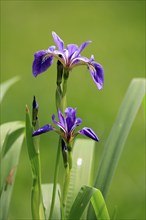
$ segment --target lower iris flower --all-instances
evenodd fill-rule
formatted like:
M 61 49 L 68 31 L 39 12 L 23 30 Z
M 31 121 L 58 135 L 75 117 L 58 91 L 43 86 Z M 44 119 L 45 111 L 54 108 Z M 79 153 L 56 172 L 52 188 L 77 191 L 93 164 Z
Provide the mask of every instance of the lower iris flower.
M 52 118 L 53 123 L 59 127 L 61 129 L 58 129 L 58 130 L 51 125 L 52 124 L 47 124 L 44 126 L 33 132 L 32 136 L 36 136 L 47 132 L 54 131 L 61 136 L 61 137 L 65 142 L 68 146 L 78 134 L 80 134 L 90 138 L 96 141 L 99 141 L 99 139 L 91 128 L 85 127 L 80 130 L 76 132 L 75 129 L 78 125 L 79 126 L 82 122 L 81 118 L 77 118 L 76 115 L 76 108 L 74 109 L 70 107 L 67 107 L 65 111 L 65 116 L 62 114 L 60 110 L 58 110 L 58 116 L 59 120 L 58 123 L 55 119 L 55 115 L 53 113 Z
M 41 50 L 35 53 L 34 55 L 34 59 L 32 67 L 32 72 L 35 77 L 45 71 L 52 65 L 54 58 L 54 57 L 61 62 L 65 70 L 69 71 L 73 69 L 75 67 L 79 65 L 85 65 L 87 66 L 94 81 L 98 89 L 102 89 L 104 82 L 104 71 L 102 66 L 94 61 L 94 56 L 92 55 L 90 59 L 86 57 L 80 55 L 81 51 L 92 41 L 87 41 L 80 45 L 80 47 L 79 47 L 75 44 L 68 44 L 65 49 L 64 47 L 64 43 L 62 39 L 54 32 L 52 32 L 52 35 L 55 43 L 58 48 L 58 50 L 54 49 L 56 48 L 55 46 L 51 46 L 46 50 Z

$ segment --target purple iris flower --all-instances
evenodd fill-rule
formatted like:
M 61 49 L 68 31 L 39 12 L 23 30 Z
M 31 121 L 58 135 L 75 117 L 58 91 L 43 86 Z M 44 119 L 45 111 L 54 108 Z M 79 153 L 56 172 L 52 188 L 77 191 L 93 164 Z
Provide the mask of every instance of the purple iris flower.
M 65 49 L 64 47 L 64 43 L 62 39 L 54 32 L 52 32 L 52 35 L 55 43 L 58 48 L 58 50 L 54 49 L 57 47 L 53 46 L 50 46 L 47 50 L 43 50 L 39 51 L 34 54 L 34 59 L 32 69 L 33 74 L 35 77 L 39 74 L 45 71 L 52 65 L 54 57 L 62 63 L 65 69 L 69 70 L 68 71 L 72 70 L 75 66 L 81 65 L 85 65 L 87 66 L 94 81 L 98 89 L 102 89 L 104 81 L 104 71 L 102 66 L 94 61 L 94 56 L 92 55 L 90 59 L 80 55 L 81 51 L 92 41 L 87 41 L 80 45 L 80 47 L 79 47 L 75 44 L 68 44 Z
M 65 111 L 65 115 L 64 117 L 60 110 L 58 110 L 58 115 L 59 121 L 58 123 L 55 119 L 55 115 L 53 113 L 52 118 L 53 123 L 59 127 L 60 129 L 58 130 L 52 126 L 53 125 L 48 124 L 33 132 L 32 136 L 36 136 L 41 134 L 44 133 L 49 132 L 53 130 L 60 135 L 61 135 L 62 139 L 68 144 L 72 141 L 77 134 L 80 134 L 88 137 L 96 141 L 99 141 L 98 137 L 96 135 L 91 128 L 89 128 L 85 127 L 80 130 L 77 132 L 75 132 L 75 128 L 81 124 L 82 122 L 83 121 L 79 118 L 76 118 L 76 108 L 74 109 L 70 107 L 67 107 Z

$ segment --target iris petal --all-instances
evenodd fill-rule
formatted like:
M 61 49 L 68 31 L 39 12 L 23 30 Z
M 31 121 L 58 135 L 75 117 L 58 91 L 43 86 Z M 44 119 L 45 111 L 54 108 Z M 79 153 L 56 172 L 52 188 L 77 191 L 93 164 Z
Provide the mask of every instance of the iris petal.
M 35 77 L 39 74 L 45 71 L 52 65 L 53 61 L 53 56 L 52 54 L 48 54 L 48 51 L 46 50 L 42 50 L 37 52 L 34 54 L 34 59 L 32 67 L 32 72 Z
M 32 136 L 36 136 L 41 134 L 44 133 L 54 130 L 54 129 L 50 124 L 46 124 L 46 125 L 33 132 Z
M 99 90 L 102 89 L 104 82 L 104 72 L 103 67 L 99 64 L 95 62 L 91 62 L 93 63 L 89 64 L 89 68 L 91 76 Z
M 68 55 L 69 59 L 70 59 L 74 52 L 78 50 L 78 46 L 75 44 L 68 44 L 66 48 L 67 48 L 68 52 Z
M 90 43 L 91 43 L 91 41 L 88 41 L 84 42 L 84 43 L 80 45 L 79 49 L 74 53 L 73 58 L 78 57 L 76 56 L 80 56 L 79 55 L 86 46 Z
M 82 123 L 82 119 L 80 118 L 76 118 L 76 119 L 73 126 L 72 127 L 71 132 L 78 126 Z
M 54 32 L 52 32 L 52 34 L 54 41 L 57 46 L 59 50 L 63 52 L 64 48 L 64 43 L 62 39 Z
M 57 125 L 59 127 L 66 133 L 66 129 L 65 129 L 64 125 L 62 125 L 59 121 L 58 123 L 55 119 L 55 115 L 53 113 L 52 117 L 53 123 Z
M 84 128 L 77 132 L 79 133 L 94 140 L 97 141 L 99 141 L 98 137 L 96 135 L 92 129 L 87 127 L 84 127 Z

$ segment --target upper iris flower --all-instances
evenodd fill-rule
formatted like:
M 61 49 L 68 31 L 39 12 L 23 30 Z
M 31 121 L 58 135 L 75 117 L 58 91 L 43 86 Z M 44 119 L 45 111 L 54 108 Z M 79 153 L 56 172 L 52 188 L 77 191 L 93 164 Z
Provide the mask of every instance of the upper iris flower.
M 58 130 L 52 126 L 53 125 L 48 124 L 33 132 L 32 136 L 36 136 L 53 130 L 60 135 L 67 145 L 69 145 L 77 134 L 81 134 L 90 138 L 96 141 L 99 141 L 98 137 L 96 135 L 91 128 L 89 128 L 85 127 L 80 130 L 77 132 L 75 132 L 75 128 L 81 124 L 82 122 L 83 121 L 79 118 L 76 118 L 76 111 L 77 110 L 70 107 L 65 109 L 65 115 L 64 117 L 60 110 L 58 110 L 58 115 L 59 121 L 58 123 L 55 119 L 55 115 L 53 113 L 52 117 L 53 123 L 59 127 L 60 129 Z
M 39 74 L 45 71 L 52 65 L 54 57 L 61 62 L 64 67 L 64 69 L 68 71 L 72 70 L 73 67 L 80 65 L 86 65 L 90 71 L 90 73 L 98 89 L 102 89 L 104 81 L 104 71 L 102 66 L 94 61 L 94 56 L 92 55 L 90 59 L 86 57 L 80 55 L 81 51 L 92 41 L 87 41 L 80 45 L 80 47 L 79 47 L 75 44 L 68 44 L 65 49 L 64 47 L 64 43 L 62 39 L 54 32 L 52 32 L 52 35 L 55 43 L 58 48 L 58 50 L 54 49 L 57 47 L 53 46 L 50 46 L 47 50 L 43 50 L 39 51 L 34 54 L 34 59 L 32 69 L 33 74 L 35 77 Z

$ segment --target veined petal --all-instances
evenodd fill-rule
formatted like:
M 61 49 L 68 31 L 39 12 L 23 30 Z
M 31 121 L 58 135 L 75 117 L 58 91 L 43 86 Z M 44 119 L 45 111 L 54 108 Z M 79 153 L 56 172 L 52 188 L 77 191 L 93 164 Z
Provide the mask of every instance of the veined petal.
M 47 53 L 51 53 L 49 54 L 53 53 L 54 49 L 55 51 L 55 46 L 50 46 L 47 51 L 49 52 Z
M 65 129 L 65 120 L 63 115 L 61 111 L 59 109 L 58 111 L 58 117 L 59 121 L 62 125 Z
M 86 57 L 82 56 L 77 56 L 79 57 L 75 57 L 75 58 L 71 60 L 71 64 L 70 64 L 72 68 L 77 65 L 87 65 L 88 64 L 90 60 Z
M 82 119 L 80 118 L 76 118 L 75 122 L 71 130 L 71 132 L 78 126 L 82 123 Z
M 53 52 L 55 58 L 56 58 L 62 63 L 65 68 L 67 61 L 65 54 L 63 52 L 56 50 Z
M 65 111 L 66 119 L 65 117 L 68 134 L 72 129 L 72 128 L 74 125 L 76 118 L 76 108 L 74 109 L 70 107 L 69 107 L 65 109 Z
M 91 43 L 91 41 L 88 41 L 84 42 L 84 43 L 80 45 L 79 49 L 75 52 L 72 58 L 74 58 L 80 55 L 80 54 L 85 47 L 90 43 Z
M 57 46 L 59 50 L 63 52 L 64 48 L 64 43 L 62 39 L 54 32 L 52 32 L 52 34 L 54 41 Z
M 78 50 L 78 46 L 75 44 L 68 44 L 66 48 L 67 48 L 68 52 L 69 60 L 73 54 L 74 53 L 76 53 L 74 52 Z
M 91 62 L 93 63 L 89 63 L 88 68 L 89 66 L 90 73 L 92 77 L 92 78 L 94 81 L 99 90 L 102 89 L 104 82 L 104 72 L 103 67 L 99 64 L 95 62 Z
M 92 129 L 87 127 L 84 127 L 84 128 L 77 132 L 79 133 L 94 140 L 97 141 L 99 141 L 98 137 L 96 135 Z
M 46 50 L 42 50 L 37 52 L 34 54 L 34 59 L 32 67 L 32 72 L 35 77 L 39 74 L 45 71 L 52 65 L 53 61 L 53 55 L 48 53 L 48 51 Z
M 55 115 L 53 113 L 52 117 L 53 123 L 57 125 L 59 127 L 66 133 L 66 129 L 65 129 L 64 125 L 62 125 L 59 121 L 58 123 L 55 119 Z
M 33 132 L 32 136 L 36 136 L 41 134 L 44 133 L 54 130 L 55 130 L 50 124 L 46 124 L 46 125 Z
M 69 107 L 65 109 L 65 113 L 66 117 L 72 117 L 75 122 L 76 116 L 76 108 L 74 109 L 70 107 Z

